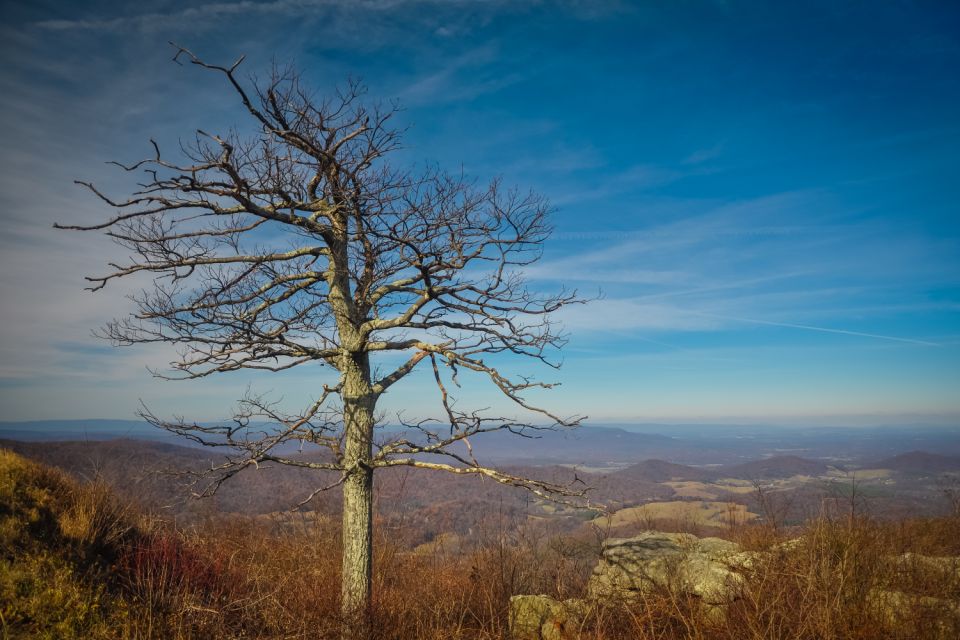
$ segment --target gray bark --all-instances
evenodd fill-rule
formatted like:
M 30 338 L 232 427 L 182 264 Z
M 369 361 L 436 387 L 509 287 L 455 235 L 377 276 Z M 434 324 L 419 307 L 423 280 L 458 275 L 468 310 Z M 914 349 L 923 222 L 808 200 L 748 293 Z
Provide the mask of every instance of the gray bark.
M 343 638 L 358 638 L 367 636 L 371 598 L 372 566 L 372 522 L 373 488 L 372 444 L 375 398 L 371 390 L 368 354 L 362 352 L 343 357 L 343 389 L 345 438 L 343 464 L 347 472 L 343 487 L 341 612 L 343 617 Z

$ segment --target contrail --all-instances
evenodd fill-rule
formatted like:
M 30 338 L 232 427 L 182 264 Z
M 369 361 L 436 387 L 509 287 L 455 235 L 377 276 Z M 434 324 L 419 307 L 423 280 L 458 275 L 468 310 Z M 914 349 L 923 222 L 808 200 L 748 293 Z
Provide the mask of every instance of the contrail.
M 748 323 L 782 327 L 853 336 L 873 338 L 906 343 L 916 344 L 926 346 L 941 347 L 941 344 L 922 340 L 877 334 L 846 330 L 782 322 L 771 321 L 706 313 L 695 313 L 698 315 Z

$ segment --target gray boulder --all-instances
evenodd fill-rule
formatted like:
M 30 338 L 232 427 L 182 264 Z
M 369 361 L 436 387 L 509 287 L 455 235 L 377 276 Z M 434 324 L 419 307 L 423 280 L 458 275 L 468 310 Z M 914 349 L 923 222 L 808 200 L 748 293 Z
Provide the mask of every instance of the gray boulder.
M 876 618 L 888 624 L 895 625 L 902 623 L 904 617 L 913 617 L 922 624 L 923 637 L 933 640 L 953 640 L 960 637 L 960 603 L 954 600 L 905 593 L 893 590 L 874 588 L 868 592 L 867 602 Z
M 725 616 L 726 605 L 736 598 L 745 573 L 759 561 L 772 555 L 802 552 L 803 539 L 795 539 L 777 545 L 769 552 L 745 552 L 737 544 L 718 538 L 701 538 L 688 534 L 648 531 L 634 538 L 606 540 L 602 547 L 602 556 L 588 583 L 588 599 L 559 601 L 544 595 L 523 595 L 510 598 L 510 627 L 513 640 L 570 640 L 578 637 L 579 630 L 591 607 L 612 600 L 625 600 L 663 590 L 698 597 L 709 615 Z M 945 598 L 908 594 L 895 589 L 872 588 L 866 599 L 878 620 L 892 623 L 913 616 L 921 619 L 928 613 L 935 623 L 924 626 L 924 633 L 937 640 L 960 637 L 960 602 Z M 960 578 L 960 558 L 902 554 L 882 558 L 898 572 L 935 576 L 954 585 Z
M 517 595 L 510 598 L 510 616 L 509 620 L 511 637 L 515 640 L 571 640 L 578 637 L 579 622 L 585 616 L 587 604 L 584 600 L 574 599 L 559 601 L 545 595 Z
M 947 556 L 930 556 L 913 553 L 905 553 L 899 555 L 887 556 L 887 560 L 892 563 L 898 571 L 907 572 L 914 572 L 919 571 L 936 575 L 949 579 L 960 580 L 960 558 Z
M 662 589 L 668 589 L 697 596 L 708 604 L 723 604 L 729 601 L 742 579 L 739 570 L 750 565 L 754 558 L 753 554 L 743 552 L 736 543 L 717 538 L 699 538 L 690 534 L 649 531 L 633 538 L 608 540 L 603 545 L 601 558 L 590 579 L 588 591 L 591 598 L 628 598 Z

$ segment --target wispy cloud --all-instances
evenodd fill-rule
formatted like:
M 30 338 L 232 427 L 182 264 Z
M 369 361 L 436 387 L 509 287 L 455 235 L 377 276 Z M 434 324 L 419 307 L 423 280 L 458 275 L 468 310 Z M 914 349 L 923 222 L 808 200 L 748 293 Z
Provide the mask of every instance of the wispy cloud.
M 690 200 L 672 220 L 643 224 L 644 216 L 638 215 L 628 216 L 638 220 L 634 229 L 606 230 L 566 230 L 558 234 L 558 239 L 577 242 L 579 249 L 568 250 L 564 256 L 537 264 L 529 270 L 529 276 L 544 279 L 590 281 L 599 283 L 622 282 L 674 285 L 673 291 L 727 288 L 791 277 L 821 269 L 797 264 L 784 264 L 781 243 L 786 242 L 795 247 L 798 242 L 816 241 L 827 228 L 822 225 L 797 226 L 789 217 L 798 210 L 818 206 L 816 193 L 790 192 L 730 203 Z M 751 276 L 745 283 L 740 268 L 745 262 L 761 260 L 772 263 L 762 276 Z
M 620 194 L 642 191 L 669 184 L 701 170 L 694 168 L 683 170 L 672 167 L 649 164 L 640 164 L 592 177 L 590 186 L 578 185 L 573 189 L 567 189 L 558 193 L 551 198 L 552 203 L 559 207 L 567 207 L 577 204 L 593 204 Z
M 698 313 L 697 315 L 736 322 L 799 329 L 803 330 L 878 339 L 934 347 L 942 346 L 941 344 L 924 340 L 857 331 L 799 324 L 758 319 L 729 316 L 707 313 Z
M 561 318 L 573 335 L 563 375 L 580 376 L 583 386 L 563 401 L 622 413 L 644 400 L 670 410 L 712 412 L 731 394 L 750 408 L 760 387 L 773 389 L 763 411 L 782 401 L 804 408 L 835 395 L 840 406 L 871 410 L 875 398 L 890 396 L 890 406 L 956 405 L 957 293 L 960 249 L 948 169 L 958 119 L 941 108 L 958 91 L 941 75 L 959 51 L 952 47 L 906 52 L 924 63 L 910 66 L 898 57 L 871 71 L 842 39 L 805 44 L 785 57 L 783 73 L 747 57 L 712 20 L 764 20 L 735 8 L 704 23 L 690 12 L 619 0 L 214 0 L 81 5 L 60 1 L 18 4 L 0 34 L 8 64 L 0 68 L 0 114 L 6 127 L 0 175 L 0 331 L 0 383 L 18 387 L 0 396 L 6 408 L 67 414 L 153 395 L 187 411 L 233 401 L 240 376 L 209 384 L 152 386 L 144 364 L 163 366 L 171 354 L 159 349 L 110 349 L 90 337 L 89 330 L 129 310 L 124 282 L 94 295 L 83 291 L 82 275 L 99 273 L 104 261 L 126 257 L 101 236 L 58 233 L 49 228 L 54 219 L 85 223 L 108 213 L 70 182 L 87 178 L 117 196 L 136 188 L 100 161 L 140 159 L 151 136 L 175 154 L 178 139 L 196 127 L 216 129 L 246 122 L 242 110 L 207 73 L 170 64 L 169 38 L 217 62 L 248 54 L 244 72 L 260 72 L 272 58 L 297 61 L 320 96 L 348 73 L 363 77 L 375 97 L 402 99 L 401 125 L 413 124 L 397 163 L 429 158 L 482 179 L 495 175 L 546 194 L 558 209 L 543 261 L 524 270 L 536 291 L 569 286 L 605 294 L 595 303 L 566 310 Z M 879 109 L 866 120 L 849 115 L 868 93 Z M 298 371 L 283 386 L 315 390 L 316 378 Z M 861 20 L 855 46 L 881 33 Z M 640 400 L 632 382 L 646 373 L 650 392 Z
M 353 13 L 394 11 L 405 8 L 430 6 L 444 8 L 462 9 L 467 6 L 495 8 L 523 6 L 530 3 L 510 0 L 276 0 L 261 2 L 241 0 L 237 2 L 217 2 L 201 4 L 176 11 L 164 12 L 148 12 L 125 16 L 77 19 L 54 19 L 39 21 L 35 24 L 40 28 L 53 31 L 127 31 L 132 30 L 158 32 L 185 26 L 196 28 L 214 28 L 217 20 L 227 20 L 245 16 L 259 17 L 268 16 L 297 17 L 314 15 L 322 11 L 340 11 Z M 443 35 L 444 26 L 440 26 L 438 35 Z
M 95 31 L 116 31 L 125 30 L 162 31 L 184 25 L 199 26 L 208 20 L 228 18 L 245 15 L 280 15 L 291 16 L 314 12 L 323 9 L 349 8 L 382 11 L 410 3 L 410 0 L 279 0 L 260 2 L 242 0 L 238 2 L 219 2 L 203 4 L 172 12 L 150 12 L 133 15 L 108 18 L 43 20 L 36 23 L 38 27 L 54 31 L 76 30 Z
M 893 246 L 888 230 L 866 224 L 837 223 L 832 212 L 838 205 L 820 190 L 781 193 L 732 203 L 703 202 L 703 211 L 665 222 L 619 231 L 568 231 L 560 235 L 566 249 L 557 256 L 525 270 L 529 278 L 555 282 L 596 283 L 608 296 L 583 310 L 575 310 L 563 318 L 574 331 L 621 331 L 637 335 L 741 330 L 746 323 L 923 346 L 941 346 L 933 339 L 858 329 L 851 321 L 851 317 L 876 324 L 875 320 L 931 307 L 920 293 L 905 299 L 903 289 L 914 289 L 921 280 L 926 286 L 949 285 L 950 277 L 936 261 L 922 260 L 923 251 L 947 254 L 949 246 L 938 247 L 929 239 L 901 234 Z M 937 310 L 948 313 L 948 307 L 938 303 Z
M 499 90 L 522 81 L 523 75 L 518 72 L 503 73 L 501 69 L 493 69 L 488 66 L 499 59 L 499 50 L 495 43 L 488 43 L 483 46 L 470 50 L 451 59 L 438 69 L 416 79 L 399 93 L 398 97 L 402 105 L 415 106 L 427 104 L 435 106 L 454 102 L 467 101 Z
M 720 157 L 723 153 L 724 143 L 719 143 L 710 147 L 698 149 L 683 159 L 682 163 L 689 165 L 698 165 Z
M 718 329 L 726 323 L 716 318 L 712 318 L 704 314 L 694 314 L 680 307 L 668 304 L 650 303 L 634 299 L 621 298 L 617 299 L 605 299 L 584 305 L 565 308 L 557 317 L 565 327 L 575 332 L 628 332 L 633 333 L 645 331 L 666 332 L 706 331 Z

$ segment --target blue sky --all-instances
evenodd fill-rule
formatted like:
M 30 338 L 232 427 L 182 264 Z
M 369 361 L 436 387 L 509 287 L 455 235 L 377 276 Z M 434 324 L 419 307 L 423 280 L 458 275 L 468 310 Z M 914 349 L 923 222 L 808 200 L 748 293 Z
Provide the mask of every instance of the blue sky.
M 204 419 L 223 416 L 248 385 L 258 390 L 281 389 L 293 407 L 313 395 L 327 374 L 307 367 L 278 376 L 227 375 L 197 383 L 160 382 L 145 371 L 171 359 L 162 348 L 115 349 L 89 336 L 92 329 L 129 309 L 126 284 L 93 294 L 83 292 L 83 275 L 97 273 L 118 249 L 99 236 L 52 231 L 52 221 L 93 221 L 106 213 L 71 181 L 77 177 L 120 190 L 127 186 L 104 160 L 133 160 L 147 153 L 150 136 L 171 145 L 197 127 L 215 131 L 246 124 L 237 103 L 217 78 L 170 62 L 172 39 L 212 61 L 229 62 L 246 53 L 245 69 L 263 74 L 273 60 L 295 62 L 321 93 L 349 76 L 362 77 L 372 97 L 400 100 L 408 133 L 400 161 L 426 161 L 538 190 L 556 206 L 555 232 L 542 261 L 527 273 L 534 288 L 570 285 L 603 298 L 562 316 L 571 336 L 561 372 L 538 371 L 521 361 L 512 370 L 556 378 L 565 385 L 541 399 L 553 409 L 611 422 L 677 420 L 861 423 L 960 422 L 960 9 L 948 2 L 643 2 L 370 1 L 296 0 L 188 3 L 164 0 L 142 3 L 4 2 L 0 108 L 4 127 L 0 200 L 5 232 L 0 238 L 0 418 L 131 417 L 139 402 Z M 436 404 L 426 375 L 415 376 L 383 400 L 385 412 L 434 413 Z M 464 390 L 465 402 L 503 407 L 492 391 L 479 384 Z

